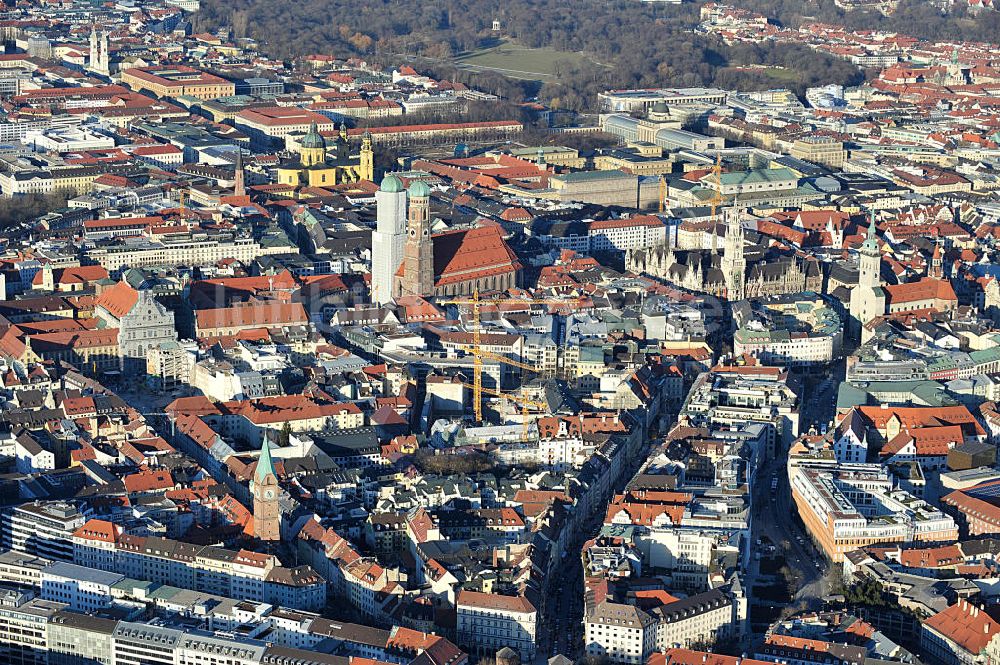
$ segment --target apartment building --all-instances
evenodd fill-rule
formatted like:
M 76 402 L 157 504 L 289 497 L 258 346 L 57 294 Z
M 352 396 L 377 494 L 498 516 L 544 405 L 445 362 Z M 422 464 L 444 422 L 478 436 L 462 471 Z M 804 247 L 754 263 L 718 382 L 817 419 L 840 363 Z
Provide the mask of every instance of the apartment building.
M 193 545 L 165 538 L 135 536 L 125 533 L 120 526 L 101 520 L 91 519 L 72 535 L 74 562 L 80 565 L 105 571 L 118 573 L 134 578 L 206 592 L 276 604 L 291 608 L 311 610 L 323 607 L 326 599 L 326 581 L 308 566 L 283 568 L 274 556 L 242 550 L 236 551 Z
M 953 518 L 908 492 L 894 488 L 894 481 L 887 470 L 877 464 L 813 464 L 792 458 L 789 462 L 789 481 L 798 511 L 810 533 L 829 559 L 835 563 L 842 562 L 846 553 L 870 544 L 919 541 L 949 541 L 958 539 L 958 528 Z
M 933 661 L 945 665 L 981 665 L 994 662 L 1000 651 L 1000 624 L 996 621 L 984 610 L 966 600 L 959 600 L 958 602 L 922 621 L 920 625 L 920 646 Z
M 250 238 L 212 238 L 192 236 L 125 245 L 116 245 L 95 248 L 87 252 L 89 256 L 114 276 L 118 276 L 122 268 L 133 267 L 213 265 L 224 259 L 231 259 L 247 264 L 261 256 L 284 253 L 289 248 L 281 246 L 264 246 Z
M 645 662 L 656 647 L 656 623 L 653 617 L 633 605 L 608 602 L 602 602 L 587 617 L 585 623 L 585 643 L 588 656 L 599 658 L 603 657 L 615 662 L 639 665 Z
M 318 432 L 324 430 L 356 430 L 364 426 L 364 414 L 356 404 L 348 402 L 332 402 L 303 395 L 285 395 L 250 400 L 225 402 L 218 405 L 217 413 L 207 415 L 206 419 L 209 424 L 217 427 L 224 436 L 249 441 L 259 446 L 267 430 L 276 433 L 287 423 L 292 432 Z
M 523 662 L 533 660 L 535 655 L 537 611 L 535 605 L 523 596 L 510 596 L 466 590 L 460 590 L 456 600 L 457 622 L 457 639 L 459 644 L 478 654 L 491 655 L 503 647 L 510 647 L 516 650 Z
M 112 648 L 115 664 L 122 665 L 171 665 L 178 662 L 187 665 L 243 665 L 249 662 L 259 662 L 266 647 L 256 642 L 220 638 L 205 634 L 141 623 L 120 622 L 112 635 Z
M 720 641 L 740 638 L 746 630 L 747 604 L 741 593 L 733 594 L 731 587 L 714 589 L 680 599 L 664 594 L 664 604 L 645 611 L 633 605 L 606 601 L 597 604 L 585 617 L 585 648 L 588 656 L 607 659 L 619 663 L 644 664 L 654 652 L 674 647 L 692 648 L 698 645 L 710 645 Z
M 73 560 L 72 534 L 86 522 L 86 518 L 74 505 L 63 502 L 36 502 L 23 504 L 4 512 L 0 518 L 0 540 L 4 548 L 52 560 L 69 561 Z

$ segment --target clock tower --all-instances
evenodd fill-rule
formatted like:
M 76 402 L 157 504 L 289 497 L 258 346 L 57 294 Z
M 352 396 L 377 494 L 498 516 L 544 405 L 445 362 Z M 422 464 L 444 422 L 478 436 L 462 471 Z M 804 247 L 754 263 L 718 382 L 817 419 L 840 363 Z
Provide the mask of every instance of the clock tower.
M 256 469 L 250 487 L 253 497 L 253 510 L 254 534 L 260 541 L 277 541 L 281 540 L 280 531 L 280 519 L 281 515 L 279 501 L 280 489 L 270 453 L 270 443 L 268 438 L 265 434 Z

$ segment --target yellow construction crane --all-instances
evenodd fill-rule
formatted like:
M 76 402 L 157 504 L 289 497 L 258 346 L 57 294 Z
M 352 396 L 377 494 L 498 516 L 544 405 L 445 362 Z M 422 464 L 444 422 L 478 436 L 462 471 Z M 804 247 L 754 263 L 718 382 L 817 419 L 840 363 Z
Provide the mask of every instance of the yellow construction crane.
M 473 344 L 465 348 L 473 355 L 473 405 L 476 422 L 482 422 L 483 418 L 482 400 L 484 389 L 482 385 L 482 378 L 483 360 L 487 359 L 536 372 L 539 368 L 482 349 L 481 338 L 480 311 L 483 303 L 496 304 L 543 304 L 560 305 L 573 304 L 580 301 L 572 299 L 566 300 L 559 299 L 506 297 L 502 299 L 484 301 L 480 300 L 478 288 L 473 293 L 472 298 L 440 301 L 444 305 L 463 305 L 472 307 L 473 320 Z
M 482 392 L 501 399 L 506 399 L 521 407 L 522 411 L 522 440 L 527 440 L 529 425 L 527 417 L 527 407 L 533 407 L 543 411 L 548 408 L 548 404 L 514 394 L 483 387 Z M 467 387 L 474 387 L 472 384 L 464 383 L 462 384 Z

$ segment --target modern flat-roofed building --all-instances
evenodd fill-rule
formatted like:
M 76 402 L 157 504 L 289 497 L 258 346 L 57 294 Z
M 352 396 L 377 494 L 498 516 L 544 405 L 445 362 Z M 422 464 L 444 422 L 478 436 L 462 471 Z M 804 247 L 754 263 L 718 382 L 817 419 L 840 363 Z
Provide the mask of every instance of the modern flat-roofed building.
M 66 606 L 60 603 L 33 598 L 28 593 L 10 591 L 0 594 L 0 663 L 15 665 L 48 665 L 47 624 L 51 617 Z
M 48 665 L 78 665 L 80 661 L 80 654 L 85 654 L 96 663 L 112 663 L 112 636 L 118 623 L 116 620 L 63 610 L 59 610 L 52 615 L 47 623 L 48 657 Z
M 953 518 L 921 499 L 903 490 L 894 489 L 894 480 L 887 470 L 877 464 L 837 464 L 827 460 L 793 459 L 789 462 L 789 482 L 798 511 L 807 529 L 829 559 L 835 563 L 843 562 L 845 554 L 862 547 L 878 543 L 904 543 L 916 541 L 945 542 L 958 539 L 958 528 Z
M 74 505 L 63 502 L 37 502 L 19 505 L 2 515 L 2 537 L 0 541 L 5 548 L 53 560 L 73 561 L 72 534 L 86 522 L 86 518 Z

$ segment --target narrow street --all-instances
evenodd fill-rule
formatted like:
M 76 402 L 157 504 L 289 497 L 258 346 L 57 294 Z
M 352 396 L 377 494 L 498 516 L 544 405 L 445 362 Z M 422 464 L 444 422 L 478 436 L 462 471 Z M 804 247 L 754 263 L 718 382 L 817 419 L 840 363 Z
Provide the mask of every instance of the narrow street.
M 542 629 L 546 632 L 548 657 L 561 654 L 575 660 L 584 655 L 584 574 L 582 562 L 582 546 L 600 531 L 606 514 L 600 508 L 586 518 L 580 531 L 568 550 L 560 568 L 559 580 L 554 581 L 549 602 L 548 620 Z M 653 447 L 661 441 L 657 438 L 647 440 L 640 453 L 636 455 L 628 472 L 622 474 L 622 481 L 616 485 L 613 493 L 619 493 L 629 483 L 650 454 Z M 541 653 L 535 658 L 538 663 L 547 659 Z
M 823 597 L 829 594 L 832 578 L 835 574 L 824 555 L 813 542 L 797 515 L 787 476 L 787 451 L 780 451 L 777 458 L 765 462 L 759 469 L 753 491 L 753 538 L 755 555 L 751 561 L 748 582 L 751 592 L 755 584 L 766 583 L 769 577 L 760 573 L 761 558 L 768 556 L 763 545 L 755 545 L 758 541 L 775 544 L 776 549 L 773 555 L 782 557 L 796 581 L 796 588 L 792 596 L 792 606 L 818 611 L 823 605 Z M 805 432 L 814 425 L 819 432 L 826 426 L 831 426 L 834 419 L 838 385 L 843 378 L 845 368 L 842 362 L 834 366 L 830 375 L 816 382 L 806 377 L 800 413 L 800 429 Z M 762 598 L 759 603 L 768 604 Z

